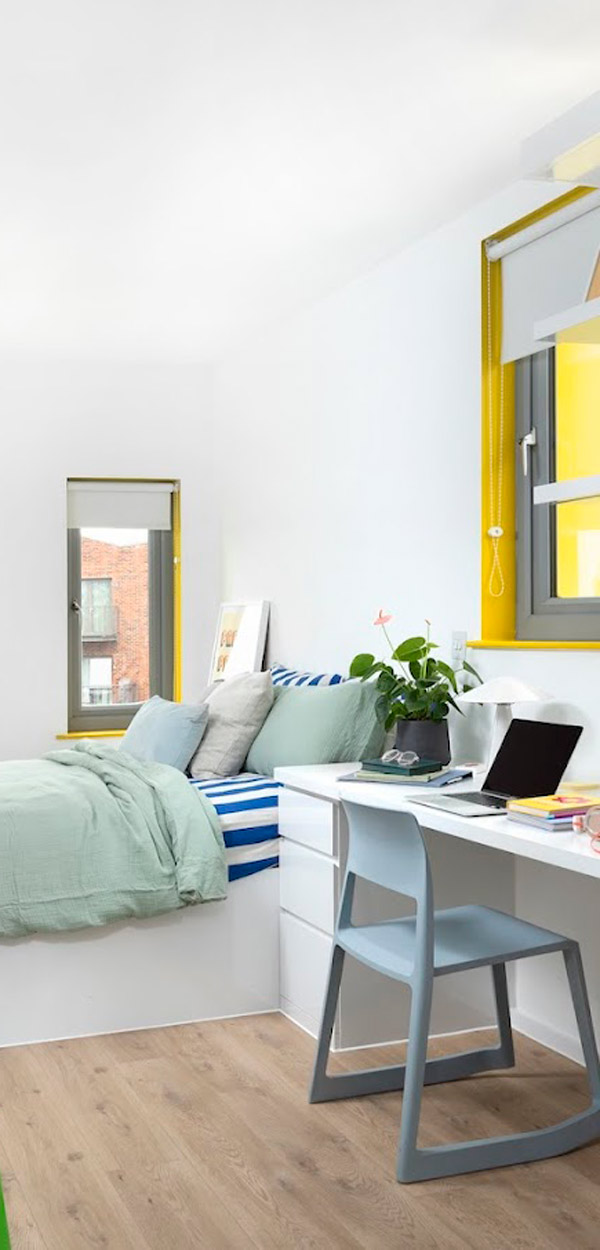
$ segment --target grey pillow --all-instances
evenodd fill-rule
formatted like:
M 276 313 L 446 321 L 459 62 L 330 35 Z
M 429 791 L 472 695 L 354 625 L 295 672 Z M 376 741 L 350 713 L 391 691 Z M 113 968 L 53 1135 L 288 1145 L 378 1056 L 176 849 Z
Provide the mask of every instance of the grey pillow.
M 194 706 L 167 701 L 156 695 L 142 705 L 133 718 L 120 744 L 120 748 L 139 760 L 168 764 L 182 771 L 186 769 L 200 742 L 208 721 L 209 710 L 206 703 Z
M 242 674 L 218 684 L 207 700 L 209 711 L 207 729 L 190 766 L 191 776 L 198 778 L 209 778 L 235 775 L 240 772 L 250 748 L 272 706 L 274 697 L 270 671 Z
M 384 740 L 384 730 L 377 720 L 375 709 L 378 692 L 374 684 L 348 681 L 334 686 L 290 687 L 278 690 L 274 706 L 252 746 L 246 762 L 248 771 L 270 776 L 277 766 L 322 764 L 345 761 L 358 761 L 378 755 Z

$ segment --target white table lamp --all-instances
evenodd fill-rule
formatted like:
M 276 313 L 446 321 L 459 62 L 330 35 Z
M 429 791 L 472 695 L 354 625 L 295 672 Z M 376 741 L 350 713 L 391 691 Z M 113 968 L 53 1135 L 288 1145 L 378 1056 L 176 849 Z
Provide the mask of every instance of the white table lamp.
M 503 740 L 512 718 L 512 707 L 513 703 L 534 702 L 547 702 L 552 696 L 513 677 L 498 677 L 489 680 L 459 696 L 459 702 L 495 705 L 496 709 L 489 759 L 489 765 L 493 761 Z

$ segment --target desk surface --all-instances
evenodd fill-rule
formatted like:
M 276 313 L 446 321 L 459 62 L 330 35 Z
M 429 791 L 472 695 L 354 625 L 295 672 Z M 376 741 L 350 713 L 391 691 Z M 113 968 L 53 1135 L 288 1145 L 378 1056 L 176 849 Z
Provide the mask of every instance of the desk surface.
M 485 846 L 600 879 L 600 855 L 593 851 L 587 834 L 572 832 L 548 832 L 508 820 L 506 815 L 471 818 L 432 808 L 428 809 L 411 802 L 410 798 L 416 787 L 391 784 L 340 782 L 339 777 L 358 768 L 358 764 L 335 764 L 318 766 L 297 766 L 276 769 L 275 777 L 289 787 L 332 801 L 346 800 L 395 811 L 411 811 L 424 827 Z M 473 782 L 469 785 L 450 786 L 448 793 L 457 795 L 468 789 L 477 789 L 478 785 Z

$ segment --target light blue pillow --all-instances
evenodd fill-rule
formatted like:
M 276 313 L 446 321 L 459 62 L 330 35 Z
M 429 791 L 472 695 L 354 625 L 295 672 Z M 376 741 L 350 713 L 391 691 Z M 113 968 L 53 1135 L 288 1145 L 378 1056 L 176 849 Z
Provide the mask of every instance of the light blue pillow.
M 185 770 L 196 752 L 207 726 L 209 709 L 207 704 L 191 706 L 165 700 L 156 694 L 142 705 L 133 718 L 121 741 L 120 748 L 139 760 L 167 764 L 181 771 Z

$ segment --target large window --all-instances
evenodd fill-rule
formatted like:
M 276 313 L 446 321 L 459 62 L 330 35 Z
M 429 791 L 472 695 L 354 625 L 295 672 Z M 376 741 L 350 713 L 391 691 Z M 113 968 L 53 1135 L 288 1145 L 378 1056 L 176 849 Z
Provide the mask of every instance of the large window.
M 527 640 L 600 640 L 600 475 L 600 345 L 567 342 L 516 363 L 517 502 L 517 637 Z
M 482 634 L 474 646 L 588 646 L 600 650 L 600 322 L 600 191 L 576 188 L 482 242 Z
M 173 580 L 172 483 L 101 482 L 71 481 L 68 485 L 69 732 L 125 729 L 140 703 L 156 693 L 173 698 Z

